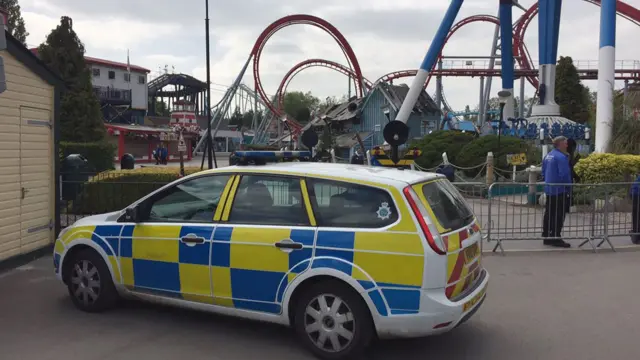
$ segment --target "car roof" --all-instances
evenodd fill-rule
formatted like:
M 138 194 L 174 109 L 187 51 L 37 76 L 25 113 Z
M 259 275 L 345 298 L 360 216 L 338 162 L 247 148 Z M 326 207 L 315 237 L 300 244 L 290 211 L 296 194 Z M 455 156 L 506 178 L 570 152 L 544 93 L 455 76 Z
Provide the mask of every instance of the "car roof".
M 266 173 L 340 179 L 358 181 L 364 181 L 388 185 L 401 186 L 405 184 L 410 184 L 427 181 L 438 178 L 443 177 L 443 175 L 427 172 L 372 166 L 331 163 L 305 162 L 282 162 L 263 165 L 232 166 L 211 170 L 208 172 L 238 172 L 242 173 L 251 172 Z

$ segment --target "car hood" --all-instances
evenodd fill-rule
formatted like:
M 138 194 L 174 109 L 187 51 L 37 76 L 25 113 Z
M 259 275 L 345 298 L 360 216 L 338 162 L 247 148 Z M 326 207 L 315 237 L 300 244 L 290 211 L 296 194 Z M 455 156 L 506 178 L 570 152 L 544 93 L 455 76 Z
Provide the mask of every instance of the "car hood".
M 102 214 L 85 217 L 75 222 L 72 226 L 94 225 L 107 222 L 115 222 L 121 215 L 122 211 L 113 212 Z

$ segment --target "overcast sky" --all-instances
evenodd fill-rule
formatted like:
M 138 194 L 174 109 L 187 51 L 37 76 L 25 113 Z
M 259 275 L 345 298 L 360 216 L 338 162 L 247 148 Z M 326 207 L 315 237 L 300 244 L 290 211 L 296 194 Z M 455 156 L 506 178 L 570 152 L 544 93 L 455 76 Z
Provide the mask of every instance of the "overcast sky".
M 382 75 L 395 70 L 418 68 L 449 3 L 442 0 L 210 0 L 212 92 L 214 102 L 223 95 L 226 85 L 231 84 L 243 66 L 258 36 L 266 26 L 284 15 L 302 13 L 320 16 L 335 25 L 349 41 L 357 56 L 365 77 L 373 81 Z M 124 62 L 129 48 L 131 63 L 149 68 L 155 77 L 163 65 L 175 66 L 176 72 L 183 72 L 205 80 L 204 0 L 113 0 L 98 3 L 85 0 L 19 0 L 30 36 L 27 41 L 30 46 L 38 46 L 58 23 L 62 15 L 73 17 L 74 28 L 84 43 L 89 56 Z M 282 77 L 293 65 L 307 58 L 321 58 L 347 64 L 339 47 L 329 35 L 310 26 L 296 25 L 285 28 L 272 37 L 265 47 L 260 65 L 261 78 L 267 94 L 274 94 Z M 565 0 L 562 11 L 563 19 L 560 36 L 559 55 L 571 56 L 576 60 L 598 60 L 599 8 L 581 0 Z M 494 27 L 487 23 L 475 23 L 457 32 L 444 50 L 446 56 L 489 56 Z M 289 90 L 311 91 L 319 98 L 346 95 L 348 82 L 345 76 L 324 68 L 312 68 L 303 72 L 291 82 Z M 479 80 L 474 78 L 444 78 L 444 86 L 447 99 L 456 110 L 463 110 L 468 103 L 473 109 L 478 103 Z M 637 44 L 640 28 L 618 16 L 617 60 L 640 60 L 640 48 Z M 466 0 L 457 20 L 476 14 L 497 14 L 498 0 Z M 533 57 L 537 62 L 537 21 L 533 21 L 525 39 Z M 249 68 L 243 81 L 253 87 L 253 74 Z M 640 8 L 640 0 L 625 0 L 631 5 Z M 535 0 L 520 0 L 523 6 L 530 7 Z M 500 82 L 497 78 L 492 93 L 497 93 Z M 514 8 L 514 19 L 523 12 Z M 527 94 L 532 94 L 533 88 L 527 84 Z M 586 84 L 595 89 L 595 80 Z M 434 81 L 428 91 L 434 93 Z

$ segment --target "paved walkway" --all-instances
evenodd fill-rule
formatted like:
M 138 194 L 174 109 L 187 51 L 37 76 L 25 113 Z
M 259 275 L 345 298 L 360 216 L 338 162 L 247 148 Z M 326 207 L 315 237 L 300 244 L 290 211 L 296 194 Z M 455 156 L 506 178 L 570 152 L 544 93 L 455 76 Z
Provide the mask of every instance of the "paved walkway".
M 413 359 L 482 360 L 567 360 L 637 359 L 640 324 L 638 272 L 640 253 L 632 252 L 592 254 L 591 253 L 543 253 L 485 257 L 484 262 L 492 277 L 487 299 L 473 319 L 448 334 L 430 338 L 381 342 L 372 348 L 367 358 L 373 360 Z M 64 287 L 53 278 L 51 258 L 45 258 L 14 271 L 0 274 L 0 347 L 2 360 L 73 360 L 90 359 L 113 360 L 163 359 L 218 360 L 304 360 L 312 358 L 297 342 L 287 328 L 133 302 L 105 314 L 85 314 L 73 308 Z

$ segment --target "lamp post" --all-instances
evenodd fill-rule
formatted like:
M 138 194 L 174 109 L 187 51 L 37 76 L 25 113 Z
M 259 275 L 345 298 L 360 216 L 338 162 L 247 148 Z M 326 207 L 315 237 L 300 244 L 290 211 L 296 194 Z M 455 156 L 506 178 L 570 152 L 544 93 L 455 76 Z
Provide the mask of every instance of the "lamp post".
M 207 104 L 206 108 L 207 120 L 208 125 L 207 128 L 207 144 L 206 148 L 207 150 L 208 166 L 209 170 L 213 168 L 214 164 L 213 146 L 211 118 L 211 92 L 210 87 L 211 83 L 210 76 L 210 47 L 209 24 L 209 1 L 205 0 L 205 8 L 206 16 L 205 20 L 206 54 L 206 59 L 207 97 Z M 217 167 L 217 160 L 215 166 Z

